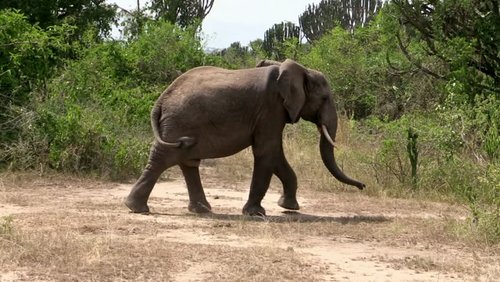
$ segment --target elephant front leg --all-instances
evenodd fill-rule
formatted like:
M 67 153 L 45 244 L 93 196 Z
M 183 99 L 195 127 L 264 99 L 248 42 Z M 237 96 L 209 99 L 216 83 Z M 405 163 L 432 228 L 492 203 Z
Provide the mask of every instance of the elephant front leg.
M 199 173 L 199 162 L 198 160 L 195 166 L 191 165 L 181 164 L 180 167 L 186 182 L 187 187 L 189 196 L 189 200 L 188 211 L 195 213 L 204 213 L 211 212 L 211 207 L 206 198 L 202 185 Z
M 283 193 L 278 202 L 278 205 L 286 209 L 293 210 L 299 210 L 300 208 L 296 198 L 297 184 L 297 178 L 295 173 L 289 164 L 284 155 L 283 151 L 281 149 L 280 160 L 275 169 L 274 174 L 279 178 L 282 183 L 283 187 Z
M 249 197 L 247 202 L 243 208 L 243 214 L 248 215 L 258 215 L 265 216 L 265 209 L 261 206 L 261 202 L 265 195 L 268 189 L 273 172 L 273 163 L 271 158 L 265 157 L 260 157 L 256 156 L 254 163 L 254 169 L 250 189 Z

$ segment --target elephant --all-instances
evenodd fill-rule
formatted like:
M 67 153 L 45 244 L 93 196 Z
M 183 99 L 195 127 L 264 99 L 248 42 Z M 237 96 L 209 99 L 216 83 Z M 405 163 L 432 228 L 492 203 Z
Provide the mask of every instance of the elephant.
M 341 182 L 361 189 L 366 188 L 364 184 L 345 175 L 336 163 L 334 155 L 334 142 L 336 134 L 338 119 L 335 105 L 329 85 L 324 75 L 318 71 L 307 68 L 289 58 L 282 63 L 263 59 L 255 68 L 232 70 L 209 66 L 196 67 L 179 76 L 158 98 L 151 112 L 151 123 L 155 140 L 151 147 L 147 165 L 125 200 L 125 205 L 134 213 L 149 213 L 147 202 L 151 192 L 160 175 L 167 169 L 175 165 L 179 165 L 186 182 L 189 198 L 188 211 L 196 213 L 211 212 L 211 207 L 206 198 L 199 174 L 199 167 L 201 159 L 218 158 L 232 155 L 250 146 L 254 157 L 253 171 L 248 199 L 242 210 L 243 215 L 266 215 L 265 210 L 261 205 L 273 175 L 277 175 L 283 186 L 283 192 L 278 202 L 279 206 L 291 210 L 299 210 L 299 205 L 296 198 L 297 184 L 297 177 L 284 155 L 282 140 L 282 136 L 285 125 L 298 122 L 301 118 L 317 125 L 320 135 L 320 153 L 324 164 L 330 173 Z

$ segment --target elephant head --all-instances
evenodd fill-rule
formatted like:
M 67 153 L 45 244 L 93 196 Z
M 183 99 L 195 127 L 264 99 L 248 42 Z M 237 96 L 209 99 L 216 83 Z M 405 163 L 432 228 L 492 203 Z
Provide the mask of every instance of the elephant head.
M 301 118 L 316 124 L 321 134 L 320 141 L 320 152 L 323 162 L 332 175 L 338 180 L 344 183 L 363 189 L 366 186 L 360 182 L 347 177 L 338 166 L 335 160 L 334 153 L 334 144 L 338 122 L 337 112 L 329 85 L 324 75 L 317 71 L 305 67 L 291 60 L 287 60 L 282 63 L 268 60 L 258 62 L 257 67 L 261 67 L 275 65 L 279 65 L 279 74 L 277 81 L 280 94 L 283 99 L 283 103 L 291 123 L 295 123 Z

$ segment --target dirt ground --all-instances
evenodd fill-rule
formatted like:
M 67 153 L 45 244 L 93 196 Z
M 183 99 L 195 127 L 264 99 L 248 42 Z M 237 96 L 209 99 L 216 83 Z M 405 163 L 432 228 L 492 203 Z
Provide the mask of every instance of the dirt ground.
M 447 204 L 399 199 L 366 197 L 362 192 L 321 192 L 305 189 L 299 191 L 300 212 L 287 212 L 276 205 L 281 186 L 275 180 L 263 203 L 268 217 L 245 217 L 240 213 L 247 197 L 249 182 L 234 183 L 218 180 L 216 175 L 203 174 L 206 196 L 212 206 L 213 214 L 195 215 L 187 211 L 187 192 L 182 177 L 173 177 L 156 185 L 149 202 L 152 211 L 151 215 L 131 214 L 122 203 L 132 184 L 111 183 L 60 175 L 10 174 L 0 174 L 0 281 L 348 281 L 494 281 L 500 277 L 499 249 L 465 242 L 453 234 L 468 214 L 464 208 Z

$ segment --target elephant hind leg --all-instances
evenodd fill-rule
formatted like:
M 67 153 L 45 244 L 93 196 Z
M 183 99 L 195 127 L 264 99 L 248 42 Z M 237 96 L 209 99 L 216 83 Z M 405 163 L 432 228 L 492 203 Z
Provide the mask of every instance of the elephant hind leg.
M 136 182 L 124 203 L 133 213 L 149 213 L 149 209 L 147 202 L 154 186 L 162 173 L 170 167 L 177 163 L 173 157 L 166 156 L 166 152 L 158 149 L 153 145 L 152 149 L 151 149 L 148 163 L 143 171 L 141 176 Z
M 211 212 L 211 207 L 206 198 L 202 185 L 199 173 L 199 160 L 190 160 L 189 162 L 185 162 L 180 165 L 181 170 L 185 179 L 188 191 L 189 196 L 189 200 L 188 211 L 195 213 L 204 213 Z

